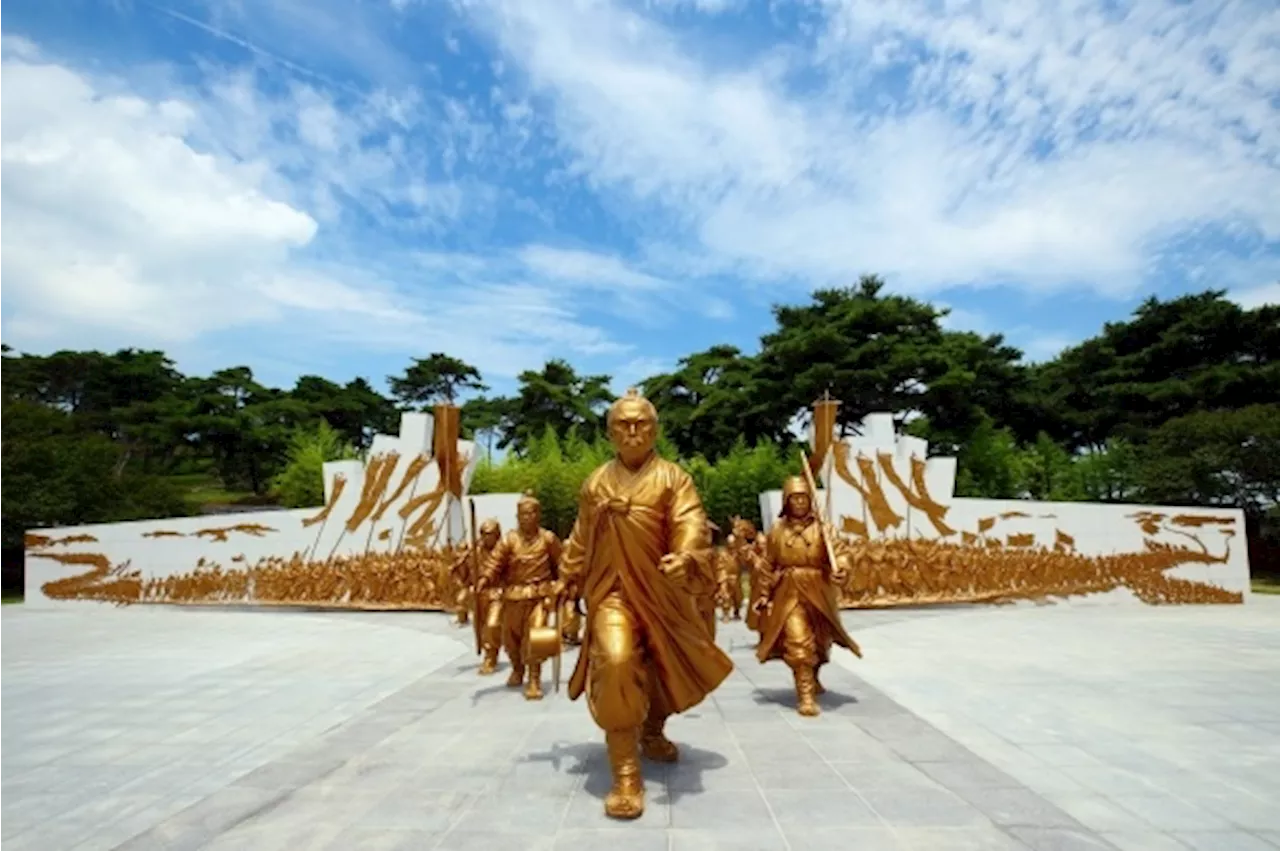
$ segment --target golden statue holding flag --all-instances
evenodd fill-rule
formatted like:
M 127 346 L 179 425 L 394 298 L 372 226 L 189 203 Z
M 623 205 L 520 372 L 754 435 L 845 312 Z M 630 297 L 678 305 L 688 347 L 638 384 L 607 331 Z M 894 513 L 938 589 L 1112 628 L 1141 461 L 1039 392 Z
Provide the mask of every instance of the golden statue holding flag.
M 781 515 L 767 536 L 761 573 L 751 608 L 758 615 L 759 642 L 756 655 L 761 663 L 782 658 L 794 673 L 798 713 L 804 716 L 817 716 L 820 711 L 817 698 L 823 691 L 818 675 L 821 666 L 829 662 L 831 648 L 835 643 L 861 657 L 861 650 L 842 625 L 838 601 L 838 588 L 845 583 L 847 563 L 836 555 L 832 544 L 833 532 L 816 512 L 816 489 L 807 458 L 802 465 L 804 475 L 788 478 L 783 486 Z

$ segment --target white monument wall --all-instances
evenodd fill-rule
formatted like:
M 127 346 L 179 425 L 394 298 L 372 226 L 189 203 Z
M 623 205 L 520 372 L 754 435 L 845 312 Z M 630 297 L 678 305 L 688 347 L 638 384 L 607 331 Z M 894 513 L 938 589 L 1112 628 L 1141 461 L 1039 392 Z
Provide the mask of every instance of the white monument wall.
M 309 561 L 379 552 L 392 553 L 416 543 L 430 547 L 463 542 L 470 536 L 466 494 L 479 457 L 472 442 L 458 441 L 458 452 L 463 464 L 463 500 L 452 499 L 446 492 L 434 502 L 422 498 L 440 490 L 440 467 L 427 459 L 432 451 L 433 419 L 429 413 L 402 414 L 399 436 L 376 435 L 365 460 L 334 461 L 324 465 L 326 505 L 303 509 L 270 510 L 31 530 L 28 534 L 25 570 L 25 604 L 33 606 L 61 605 L 44 594 L 41 587 L 49 581 L 83 574 L 104 557 L 113 569 L 139 569 L 144 579 L 188 573 L 203 564 L 219 564 L 225 569 L 245 568 L 267 558 L 288 559 L 299 553 Z M 476 497 L 478 517 L 496 516 L 506 529 L 514 525 L 517 494 L 485 494 Z M 399 456 L 389 474 L 384 470 L 385 484 L 382 494 L 366 517 L 355 516 L 367 484 L 376 485 L 369 477 L 394 453 Z M 409 535 L 415 526 L 432 528 L 418 543 Z
M 927 457 L 928 443 L 916 437 L 894 435 L 892 416 L 872 413 L 863 420 L 862 434 L 834 444 L 824 460 L 817 506 L 846 538 L 871 540 L 928 539 L 978 547 L 1040 548 L 1093 556 L 1143 552 L 1152 547 L 1182 548 L 1193 556 L 1164 575 L 1206 584 L 1247 597 L 1251 591 L 1244 516 L 1240 509 L 1202 508 L 1075 502 L 1040 502 L 1025 500 L 991 500 L 954 497 L 956 458 Z M 762 529 L 769 530 L 781 510 L 781 491 L 761 493 Z

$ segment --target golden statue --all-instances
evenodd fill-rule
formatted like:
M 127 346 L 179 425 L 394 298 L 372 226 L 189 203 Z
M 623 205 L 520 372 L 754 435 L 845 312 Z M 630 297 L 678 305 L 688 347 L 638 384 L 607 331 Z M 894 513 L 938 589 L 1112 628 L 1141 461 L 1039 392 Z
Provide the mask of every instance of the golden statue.
M 733 551 L 731 543 L 717 549 L 715 559 L 716 603 L 724 622 L 743 619 L 741 612 L 744 600 L 738 555 Z
M 470 607 L 474 607 L 479 647 L 483 655 L 478 674 L 491 675 L 496 671 L 502 632 L 502 588 L 477 589 L 480 571 L 501 541 L 501 529 L 497 519 L 489 518 L 479 525 L 474 557 L 469 550 L 466 558 L 455 562 L 455 581 L 466 581 L 470 590 Z M 469 602 L 459 598 L 459 603 Z
M 727 542 L 727 548 L 734 557 L 739 575 L 745 570 L 748 578 L 747 600 L 753 602 L 757 599 L 760 578 L 767 569 L 767 563 L 764 557 L 764 542 L 751 521 L 735 516 L 732 522 L 732 531 Z M 759 614 L 749 605 L 745 617 L 746 626 L 753 631 L 759 631 Z
M 760 662 L 782 658 L 794 673 L 798 713 L 803 716 L 819 715 L 817 697 L 823 690 L 818 678 L 819 668 L 830 660 L 830 649 L 835 643 L 861 656 L 857 643 L 844 630 L 838 606 L 837 590 L 846 580 L 845 566 L 833 563 L 830 534 L 814 511 L 813 490 L 804 477 L 791 477 L 783 484 L 783 512 L 768 534 L 765 549 L 766 570 L 762 570 L 751 608 L 759 614 L 760 641 L 756 654 Z
M 658 422 L 655 407 L 633 389 L 611 406 L 606 421 L 617 456 L 589 475 L 580 492 L 578 515 L 560 565 L 567 599 L 585 598 L 587 615 L 585 644 L 569 683 L 569 695 L 574 701 L 586 691 L 592 718 L 605 733 L 613 785 L 605 800 L 605 815 L 622 819 L 638 818 L 645 807 L 639 756 L 666 763 L 678 760 L 678 749 L 665 735 L 666 718 L 696 706 L 732 672 L 732 660 L 711 641 L 695 600 L 711 591 L 702 586 L 709 543 L 706 516 L 691 477 L 678 466 L 655 455 Z
M 549 612 L 548 601 L 557 597 L 558 585 L 556 575 L 561 555 L 561 541 L 554 533 L 541 527 L 541 506 L 532 493 L 527 492 L 517 504 L 517 528 L 501 539 L 484 563 L 476 585 L 476 593 L 483 594 L 490 589 L 501 586 L 500 638 L 513 667 L 507 685 L 513 689 L 525 683 L 524 697 L 536 701 L 544 696 L 541 687 L 541 665 L 545 660 L 535 654 L 529 638 L 532 630 L 545 627 Z
M 478 612 L 484 610 L 483 601 L 473 599 L 477 569 L 489 555 L 500 540 L 501 530 L 497 520 L 491 518 L 484 521 L 479 528 L 479 536 L 474 553 L 472 545 L 466 544 L 455 553 L 449 571 L 450 584 L 453 589 L 452 603 L 455 609 L 455 625 L 464 626 L 468 624 L 470 611 L 474 607 Z

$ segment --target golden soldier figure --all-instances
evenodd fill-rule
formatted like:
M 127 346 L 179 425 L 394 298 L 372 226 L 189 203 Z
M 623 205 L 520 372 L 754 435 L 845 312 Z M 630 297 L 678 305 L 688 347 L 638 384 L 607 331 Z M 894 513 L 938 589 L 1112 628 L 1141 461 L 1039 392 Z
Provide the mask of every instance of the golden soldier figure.
M 471 579 L 473 603 L 479 624 L 479 634 L 483 657 L 478 673 L 482 675 L 492 675 L 496 670 L 502 633 L 502 588 L 493 587 L 482 590 L 477 589 L 478 579 L 477 575 Z M 480 524 L 478 532 L 478 557 L 474 563 L 481 571 L 501 540 L 501 529 L 497 520 L 490 518 Z M 472 561 L 469 557 L 466 562 L 470 573 Z
M 455 624 L 459 626 L 468 625 L 470 611 L 473 607 L 473 591 L 476 578 L 475 573 L 478 566 L 482 565 L 499 541 L 501 536 L 499 523 L 490 517 L 479 527 L 478 560 L 473 554 L 470 545 L 466 545 L 456 553 L 450 569 L 450 583 L 453 590 L 452 601 L 455 608 Z
M 768 534 L 765 546 L 767 570 L 762 571 L 752 608 L 759 613 L 760 642 L 757 649 L 757 657 L 761 663 L 781 657 L 793 671 L 797 697 L 797 711 L 804 716 L 815 716 L 820 713 L 816 698 L 823 690 L 818 680 L 818 669 L 829 661 L 832 644 L 837 644 L 861 656 L 858 646 L 845 630 L 840 618 L 835 589 L 844 582 L 844 571 L 841 565 L 832 565 L 820 518 L 815 515 L 811 489 L 803 477 L 790 477 L 783 485 L 783 507 L 780 517 Z
M 484 564 L 475 590 L 481 594 L 495 586 L 502 586 L 501 627 L 502 643 L 512 664 L 512 671 L 506 685 L 515 689 L 525 682 L 524 696 L 530 700 L 542 699 L 541 666 L 544 660 L 533 656 L 529 640 L 530 630 L 545 626 L 549 612 L 547 601 L 555 598 L 557 590 L 556 574 L 561 555 L 561 542 L 555 534 L 541 527 L 541 505 L 530 492 L 520 499 L 517 508 L 518 527 L 499 542 Z
M 748 581 L 747 599 L 752 602 L 756 601 L 761 574 L 768 568 L 764 556 L 764 542 L 751 521 L 735 517 L 732 524 L 733 530 L 728 539 L 728 548 L 735 558 L 740 577 L 742 570 L 747 571 Z M 754 632 L 759 630 L 759 613 L 749 606 L 745 616 L 746 627 Z
M 627 819 L 641 816 L 645 804 L 639 757 L 668 763 L 678 759 L 678 748 L 664 735 L 666 718 L 696 706 L 732 672 L 732 661 L 712 642 L 694 600 L 712 590 L 700 586 L 709 545 L 706 515 L 690 476 L 675 464 L 656 456 L 657 413 L 652 404 L 633 389 L 611 406 L 606 423 L 617 457 L 593 471 L 581 489 L 578 516 L 560 565 L 567 598 L 584 597 L 587 614 L 585 644 L 569 683 L 570 700 L 587 693 L 591 717 L 604 732 L 614 781 L 605 801 L 606 816 Z
M 727 546 L 716 550 L 715 565 L 717 592 L 716 598 L 722 621 L 741 620 L 742 616 L 741 611 L 744 600 L 738 555 Z

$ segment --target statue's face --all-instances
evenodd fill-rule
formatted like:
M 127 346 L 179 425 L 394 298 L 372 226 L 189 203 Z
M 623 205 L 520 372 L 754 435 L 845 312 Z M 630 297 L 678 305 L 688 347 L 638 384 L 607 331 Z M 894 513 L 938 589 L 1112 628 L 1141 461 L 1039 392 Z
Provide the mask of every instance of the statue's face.
M 486 549 L 493 549 L 497 544 L 501 535 L 500 529 L 492 527 L 488 527 L 481 531 L 480 539 L 482 546 Z
M 609 425 L 610 439 L 619 455 L 626 461 L 643 459 L 652 451 L 656 443 L 657 433 L 657 423 L 646 403 L 639 401 L 624 400 L 615 410 Z
M 811 500 L 809 495 L 804 493 L 796 493 L 788 496 L 787 501 L 787 507 L 789 516 L 796 518 L 800 518 L 806 516 L 810 513 L 811 505 Z
M 520 529 L 525 532 L 529 532 L 537 530 L 540 525 L 540 506 L 534 503 L 523 503 L 518 506 L 517 518 L 519 523 Z

